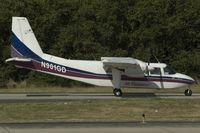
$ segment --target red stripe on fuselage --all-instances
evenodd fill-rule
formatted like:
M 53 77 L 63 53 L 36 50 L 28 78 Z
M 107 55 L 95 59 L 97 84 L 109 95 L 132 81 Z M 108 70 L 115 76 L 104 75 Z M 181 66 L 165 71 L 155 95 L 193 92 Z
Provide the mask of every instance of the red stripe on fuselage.
M 68 70 L 64 73 L 51 69 L 46 69 L 48 68 L 41 67 L 41 63 L 37 61 L 32 60 L 31 62 L 12 62 L 12 64 L 23 67 L 28 69 L 37 70 L 45 72 L 53 73 L 65 76 L 69 76 L 83 78 L 95 79 L 112 80 L 112 76 L 106 75 L 89 74 L 81 72 L 71 71 L 73 70 Z M 193 84 L 189 81 L 188 81 L 177 79 L 166 79 L 163 77 L 155 77 L 155 78 L 151 76 L 152 77 L 131 77 L 124 75 L 122 75 L 122 80 L 133 81 L 141 81 L 152 82 L 150 81 L 157 82 L 172 82 L 176 83 Z

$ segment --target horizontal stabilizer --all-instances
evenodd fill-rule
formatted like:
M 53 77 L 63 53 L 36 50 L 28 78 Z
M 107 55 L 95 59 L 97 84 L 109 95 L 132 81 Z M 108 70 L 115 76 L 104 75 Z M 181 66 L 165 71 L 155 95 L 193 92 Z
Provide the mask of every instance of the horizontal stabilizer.
M 15 65 L 16 67 L 23 68 L 27 66 L 31 66 L 29 65 L 32 64 L 32 60 L 29 58 L 25 58 L 13 57 L 15 58 L 10 58 L 6 60 L 6 63 Z
M 10 58 L 6 60 L 6 63 L 13 62 L 31 62 L 31 59 L 25 58 L 20 58 L 16 57 L 14 58 Z

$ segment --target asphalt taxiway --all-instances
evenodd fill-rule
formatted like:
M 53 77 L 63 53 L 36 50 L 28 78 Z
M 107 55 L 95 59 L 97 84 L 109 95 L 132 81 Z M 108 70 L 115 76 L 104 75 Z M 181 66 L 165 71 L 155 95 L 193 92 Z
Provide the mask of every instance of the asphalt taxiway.
M 187 132 L 195 133 L 199 133 L 200 129 L 200 123 L 175 123 L 177 122 L 169 123 L 158 123 L 160 122 L 154 123 L 148 123 L 144 124 L 138 123 L 133 123 L 129 122 L 125 123 L 102 123 L 95 122 L 93 123 L 41 123 L 39 124 L 35 123 L 15 124 L 0 124 L 0 133 L 36 133 L 34 132 L 41 133 L 87 133 L 89 132 L 94 133 L 92 132 L 99 133 L 123 133 L 121 132 L 128 133 L 177 133 L 189 133 Z
M 181 93 L 124 93 L 122 97 L 116 97 L 112 95 L 114 94 L 108 93 L 0 93 L 0 103 L 11 103 L 36 102 L 54 102 L 70 100 L 75 100 L 94 99 L 114 99 L 133 98 L 151 98 L 155 97 L 156 98 L 162 98 L 181 99 L 200 99 L 200 93 L 196 93 L 191 96 L 185 96 Z

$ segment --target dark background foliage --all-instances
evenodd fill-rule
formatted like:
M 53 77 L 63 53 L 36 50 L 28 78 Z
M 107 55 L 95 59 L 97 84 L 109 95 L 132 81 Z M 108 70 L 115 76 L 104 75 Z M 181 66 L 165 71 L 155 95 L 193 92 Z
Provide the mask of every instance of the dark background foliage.
M 195 78 L 200 78 L 200 0 L 13 0 L 0 0 L 0 87 L 5 87 L 10 78 L 16 81 L 21 81 L 26 80 L 29 84 L 44 85 L 55 85 L 68 86 L 80 83 L 65 79 L 22 69 L 19 69 L 5 63 L 5 61 L 10 55 L 11 16 L 20 16 L 27 17 L 44 52 L 71 59 L 85 59 L 98 60 L 103 56 L 109 56 L 132 57 L 147 61 L 151 50 L 158 57 L 160 61 L 169 64 L 178 71 L 190 75 Z

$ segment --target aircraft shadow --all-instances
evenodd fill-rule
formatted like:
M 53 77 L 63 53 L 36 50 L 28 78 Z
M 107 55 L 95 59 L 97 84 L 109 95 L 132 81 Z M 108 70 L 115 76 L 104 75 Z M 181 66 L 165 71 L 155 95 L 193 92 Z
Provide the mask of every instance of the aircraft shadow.
M 54 93 L 56 94 L 46 93 L 33 93 L 25 95 L 28 97 L 43 97 L 58 96 L 69 96 L 80 97 L 78 96 L 87 97 L 93 97 L 95 96 L 100 97 L 98 96 L 102 97 L 106 97 L 115 96 L 112 94 L 94 94 L 96 93 L 92 94 L 94 93 L 89 94 L 85 93 L 75 94 L 77 95 L 67 94 L 62 93 L 64 94 L 60 94 Z M 155 93 L 123 93 L 122 98 L 143 98 L 152 97 L 156 97 Z
M 155 93 L 123 93 L 122 98 L 134 98 L 132 97 L 137 98 L 143 98 L 152 97 L 156 97 Z

